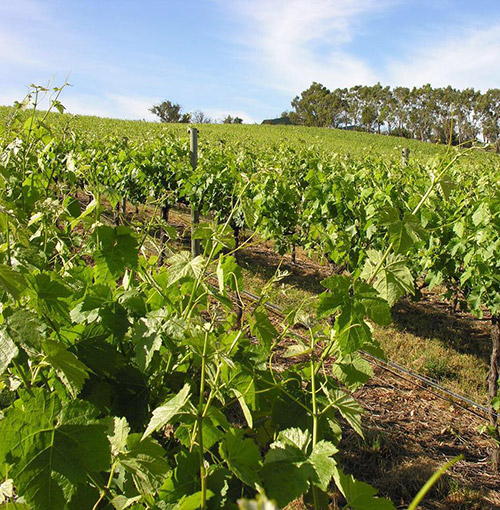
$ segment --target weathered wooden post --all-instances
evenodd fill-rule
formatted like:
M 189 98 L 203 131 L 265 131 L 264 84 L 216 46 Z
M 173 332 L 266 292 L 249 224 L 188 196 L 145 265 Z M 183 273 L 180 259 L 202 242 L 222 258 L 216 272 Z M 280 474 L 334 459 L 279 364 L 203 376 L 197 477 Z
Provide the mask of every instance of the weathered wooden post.
M 499 444 L 500 438 L 498 418 L 497 413 L 492 404 L 494 398 L 498 396 L 500 373 L 500 317 L 494 315 L 491 320 L 491 330 L 492 350 L 489 374 L 488 377 L 488 396 L 490 401 L 489 412 L 489 419 L 493 443 L 491 451 L 491 460 L 494 471 L 498 473 L 500 466 L 500 448 Z
M 408 148 L 403 148 L 401 154 L 401 165 L 403 168 L 407 166 L 409 161 L 410 149 Z
M 194 258 L 201 254 L 201 248 L 200 239 L 194 239 L 194 232 L 196 228 L 199 223 L 199 211 L 191 204 L 191 249 L 192 257 Z M 198 130 L 195 128 L 189 128 L 188 131 L 190 135 L 190 160 L 193 171 L 195 171 L 197 167 L 198 151 Z

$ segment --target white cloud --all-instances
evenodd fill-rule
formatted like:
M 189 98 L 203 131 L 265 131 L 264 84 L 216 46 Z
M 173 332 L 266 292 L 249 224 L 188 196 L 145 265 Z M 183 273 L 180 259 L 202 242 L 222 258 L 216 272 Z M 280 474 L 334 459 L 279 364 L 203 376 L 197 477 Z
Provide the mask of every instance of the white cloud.
M 390 33 L 384 41 L 386 61 L 379 61 L 376 68 L 370 61 L 370 48 L 349 50 L 350 43 L 356 42 L 357 37 L 369 29 L 368 23 L 376 22 L 376 15 L 389 13 L 389 8 L 402 4 L 400 0 L 287 0 L 234 0 L 232 7 L 247 29 L 236 34 L 237 42 L 244 50 L 243 55 L 263 85 L 294 94 L 316 81 L 332 88 L 379 82 L 393 86 L 404 85 L 417 86 L 427 83 L 437 86 L 451 85 L 460 88 L 474 87 L 483 90 L 500 85 L 500 22 L 491 19 L 483 28 L 472 22 L 460 25 L 456 20 L 452 28 L 440 29 L 429 25 L 425 28 L 413 27 L 407 34 L 407 42 L 403 45 L 396 40 L 391 47 Z
M 426 45 L 415 44 L 416 50 L 412 51 L 404 60 L 392 60 L 388 67 L 388 82 L 394 85 L 417 86 L 428 83 L 434 86 L 442 86 L 451 85 L 458 88 L 474 87 L 481 90 L 500 86 L 500 22 L 484 28 L 455 27 L 451 33 L 429 38 Z
M 109 93 L 100 95 L 72 93 L 63 93 L 61 101 L 65 106 L 68 112 L 73 114 L 88 115 L 93 115 L 103 117 L 126 119 L 137 119 L 156 120 L 155 116 L 149 112 L 149 108 L 158 101 L 158 98 L 131 97 L 122 95 Z
M 249 30 L 242 34 L 238 42 L 247 48 L 247 58 L 257 66 L 262 74 L 262 83 L 272 84 L 275 88 L 294 93 L 310 85 L 312 81 L 318 81 L 330 87 L 339 87 L 376 81 L 374 72 L 366 62 L 345 50 L 345 45 L 354 39 L 361 19 L 367 15 L 382 10 L 395 1 L 381 0 L 256 0 L 251 2 L 237 0 L 233 5 L 247 24 Z
M 34 54 L 29 44 L 26 44 L 18 34 L 5 32 L 5 30 L 0 33 L 0 64 L 3 66 L 7 64 L 12 64 L 40 68 L 40 61 Z
M 229 108 L 225 110 L 219 109 L 212 109 L 208 108 L 210 109 L 202 110 L 214 121 L 222 121 L 227 115 L 231 115 L 231 117 L 240 117 L 244 123 L 249 124 L 258 123 L 258 120 L 253 117 L 246 112 L 241 110 L 233 110 Z

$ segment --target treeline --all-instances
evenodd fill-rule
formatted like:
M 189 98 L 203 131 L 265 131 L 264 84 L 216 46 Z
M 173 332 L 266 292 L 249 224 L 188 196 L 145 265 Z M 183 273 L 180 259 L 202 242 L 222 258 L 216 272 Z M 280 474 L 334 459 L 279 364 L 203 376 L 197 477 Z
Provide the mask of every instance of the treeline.
M 243 124 L 243 119 L 237 116 L 226 115 L 222 120 L 214 120 L 203 112 L 204 111 L 199 110 L 189 113 L 182 112 L 183 108 L 179 103 L 174 103 L 168 100 L 152 106 L 149 110 L 153 114 L 157 115 L 162 123 L 184 123 L 207 124 L 219 123 L 230 124 Z
M 500 144 L 500 89 L 490 89 L 484 93 L 470 88 L 459 90 L 449 86 L 442 88 L 433 88 L 429 84 L 416 88 L 383 86 L 379 83 L 372 86 L 354 86 L 350 88 L 338 88 L 331 91 L 320 83 L 315 82 L 292 101 L 292 110 L 281 115 L 289 117 L 293 124 L 308 126 L 341 128 L 383 133 L 426 141 L 457 144 L 468 143 L 478 140 L 495 145 L 498 152 Z

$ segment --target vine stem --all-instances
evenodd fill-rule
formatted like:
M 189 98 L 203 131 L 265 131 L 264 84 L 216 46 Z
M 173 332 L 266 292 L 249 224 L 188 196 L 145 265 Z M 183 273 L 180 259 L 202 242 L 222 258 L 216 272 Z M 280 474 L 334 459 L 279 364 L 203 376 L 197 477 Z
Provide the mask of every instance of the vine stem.
M 206 361 L 206 355 L 208 339 L 208 330 L 205 334 L 202 357 L 201 370 L 200 391 L 197 416 L 198 434 L 198 445 L 200 469 L 201 491 L 201 510 L 206 510 L 206 494 L 207 490 L 206 483 L 206 471 L 204 463 L 203 429 L 203 421 L 204 403 L 203 396 L 205 389 Z
M 8 266 L 12 266 L 11 256 L 10 237 L 10 221 L 9 216 L 10 215 L 6 214 L 6 225 L 7 229 L 6 233 L 7 255 Z
M 312 396 L 311 394 L 313 426 L 312 431 L 312 444 L 313 450 L 317 444 L 318 436 L 318 414 L 317 410 L 316 387 L 315 366 L 314 353 L 315 341 L 313 332 L 310 329 L 310 343 L 311 355 L 310 360 L 311 382 L 311 388 Z M 317 490 L 317 486 L 312 486 L 313 501 L 315 510 L 319 510 L 319 504 Z
M 117 464 L 118 461 L 115 461 L 112 466 L 108 480 L 108 481 L 105 487 L 101 489 L 101 493 L 99 498 L 94 505 L 92 509 L 93 510 L 97 510 L 98 507 L 101 501 L 108 495 L 114 475 L 114 474 Z
M 33 394 L 30 382 L 27 378 L 26 374 L 21 366 L 16 359 L 13 359 L 12 362 L 14 366 L 17 370 L 18 371 L 21 378 L 22 379 L 26 389 L 30 395 L 34 395 Z
M 445 472 L 447 470 L 451 467 L 458 462 L 463 459 L 463 455 L 458 455 L 460 456 L 454 458 L 441 467 L 437 472 L 435 472 L 432 476 L 420 490 L 408 508 L 408 510 L 416 510 L 419 504 L 430 489 Z

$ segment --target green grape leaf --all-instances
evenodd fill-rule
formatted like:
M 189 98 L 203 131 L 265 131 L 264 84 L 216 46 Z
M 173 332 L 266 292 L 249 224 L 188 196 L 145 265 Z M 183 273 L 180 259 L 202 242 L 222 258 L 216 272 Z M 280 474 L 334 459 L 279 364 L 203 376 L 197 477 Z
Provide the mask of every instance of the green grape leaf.
M 449 198 L 451 193 L 455 188 L 456 190 L 456 185 L 449 174 L 445 173 L 441 178 L 439 182 L 438 180 L 438 188 L 441 192 L 443 196 L 443 198 L 447 201 Z
M 239 510 L 279 510 L 278 506 L 272 501 L 268 500 L 264 495 L 258 494 L 255 500 L 241 499 L 237 500 Z
M 253 335 L 255 335 L 264 347 L 269 348 L 278 335 L 276 328 L 272 324 L 269 319 L 267 313 L 263 310 L 256 309 L 249 318 L 250 330 Z
M 337 486 L 344 496 L 349 506 L 352 510 L 395 510 L 394 504 L 389 500 L 385 498 L 374 497 L 379 491 L 366 483 L 355 480 L 353 476 L 344 474 L 340 468 L 335 467 L 333 476 Z
M 479 206 L 477 207 L 472 216 L 472 220 L 473 224 L 477 227 L 481 224 L 486 224 L 488 221 L 490 215 L 488 206 L 486 202 L 480 202 Z
M 314 447 L 309 457 L 308 462 L 314 470 L 316 476 L 312 483 L 317 486 L 323 491 L 327 491 L 330 482 L 334 474 L 336 463 L 332 456 L 338 452 L 338 450 L 333 444 L 326 441 L 319 441 Z
M 106 436 L 106 426 L 96 420 L 97 412 L 93 406 L 87 402 L 75 399 L 65 402 L 61 401 L 55 393 L 47 394 L 41 389 L 35 389 L 31 396 L 26 394 L 11 407 L 0 422 L 0 463 L 8 463 L 10 467 L 9 474 L 14 480 L 19 493 L 32 507 L 56 510 L 61 510 L 66 507 L 66 503 L 76 491 L 78 484 L 86 482 L 89 474 L 99 478 L 101 472 L 110 468 L 110 445 Z
M 17 356 L 19 352 L 17 347 L 12 340 L 8 334 L 4 331 L 0 331 L 0 376 L 4 373 L 7 368 L 12 360 Z
M 138 242 L 135 236 L 133 229 L 125 226 L 121 226 L 113 227 L 105 225 L 101 225 L 96 230 L 96 237 L 98 241 L 97 251 L 95 253 L 95 271 L 99 279 L 106 281 L 110 279 L 116 279 L 123 275 L 125 269 L 132 269 L 137 267 L 138 261 Z
M 74 218 L 78 218 L 81 214 L 82 213 L 80 203 L 77 199 L 69 196 L 64 200 L 63 204 L 66 209 L 70 215 Z
M 226 286 L 235 291 L 237 290 L 241 291 L 243 287 L 243 280 L 242 269 L 237 263 L 235 258 L 231 256 L 226 256 L 222 255 L 219 260 L 216 272 L 218 278 L 219 290 L 223 294 Z
M 361 419 L 363 413 L 363 409 L 355 399 L 348 394 L 341 390 L 330 390 L 328 393 L 328 398 L 334 409 L 338 410 L 343 417 L 360 436 L 364 437 L 362 428 Z
M 135 346 L 137 364 L 142 371 L 145 371 L 149 366 L 153 358 L 155 352 L 159 351 L 162 345 L 162 322 L 161 318 L 153 317 L 146 317 L 140 319 L 135 323 L 131 338 L 131 339 Z
M 379 294 L 375 288 L 362 281 L 359 280 L 354 283 L 354 298 L 356 302 L 362 304 L 366 315 L 375 323 L 381 325 L 386 325 L 390 324 L 392 320 L 390 307 L 386 300 L 379 296 Z
M 116 510 L 125 510 L 134 504 L 138 502 L 139 502 L 142 497 L 141 495 L 129 498 L 123 495 L 119 495 L 112 499 L 111 503 Z
M 72 295 L 72 290 L 63 279 L 57 276 L 57 273 L 46 274 L 41 272 L 40 274 L 35 275 L 35 282 L 38 304 L 47 310 L 50 315 L 52 320 L 56 318 L 61 318 L 65 320 L 69 320 L 69 308 L 66 299 Z
M 225 435 L 219 446 L 219 452 L 222 458 L 225 460 L 230 471 L 248 486 L 255 487 L 261 483 L 258 473 L 261 466 L 261 458 L 259 448 L 252 439 L 244 438 L 244 430 L 231 428 Z
M 202 501 L 202 495 L 201 490 L 195 493 L 188 496 L 183 496 L 179 501 L 177 505 L 175 505 L 174 510 L 197 510 L 201 507 Z M 206 501 L 210 500 L 214 495 L 212 491 L 208 490 L 206 492 Z
M 266 455 L 261 473 L 266 494 L 277 502 L 280 507 L 284 507 L 299 496 L 307 492 L 310 479 L 318 480 L 317 475 L 313 467 L 308 461 L 306 450 L 311 441 L 309 433 L 297 428 L 281 431 L 276 442 L 271 444 L 270 448 Z
M 407 262 L 406 258 L 399 254 L 394 254 L 390 253 L 386 258 L 375 277 L 375 281 L 372 286 L 378 291 L 380 296 L 388 302 L 390 306 L 393 306 L 399 298 L 407 293 L 414 294 L 414 282 L 411 273 L 406 264 Z M 360 276 L 366 280 L 370 280 L 377 266 L 382 260 L 383 255 L 380 251 L 369 250 L 368 255 L 369 257 Z
M 72 396 L 75 398 L 83 387 L 85 380 L 89 378 L 88 371 L 88 367 L 77 358 L 72 352 L 68 351 L 65 345 L 60 342 L 48 340 L 43 342 L 43 349 L 46 353 L 45 360 L 55 371 L 57 375 L 66 387 Z
M 201 255 L 192 259 L 190 252 L 182 251 L 169 258 L 167 262 L 169 265 L 169 285 L 183 278 L 188 276 L 196 279 L 200 276 L 203 270 L 205 262 Z
M 125 417 L 119 418 L 114 416 L 113 423 L 112 435 L 108 435 L 108 438 L 111 445 L 111 451 L 113 456 L 116 456 L 120 453 L 126 451 L 127 441 L 130 432 L 130 428 Z
M 358 315 L 350 304 L 345 306 L 344 307 L 342 313 L 337 319 L 334 326 L 337 336 L 337 344 L 342 354 L 349 354 L 361 348 L 365 342 L 371 341 L 371 332 L 368 324 L 364 321 L 362 316 Z
M 233 392 L 235 395 L 242 410 L 244 416 L 249 428 L 253 428 L 253 420 L 251 412 L 246 402 L 245 401 L 243 394 L 235 388 L 233 388 Z
M 337 358 L 332 366 L 332 375 L 337 379 L 346 385 L 349 389 L 353 391 L 361 386 L 369 380 L 373 375 L 373 371 L 369 362 L 362 358 L 359 353 L 353 353 Z
M 190 393 L 190 386 L 187 382 L 182 389 L 172 398 L 164 404 L 153 411 L 153 415 L 143 435 L 143 439 L 144 439 L 160 428 L 169 423 L 171 419 L 179 413 L 187 403 L 189 401 Z
M 119 455 L 119 463 L 132 477 L 135 485 L 140 494 L 145 495 L 153 495 L 159 490 L 170 471 L 170 468 L 165 458 L 165 450 L 153 439 L 148 437 L 142 440 L 140 434 L 130 434 L 127 439 L 127 453 Z
M 13 269 L 9 266 L 4 264 L 0 264 L 0 285 L 7 292 L 16 300 L 18 300 L 27 288 L 27 284 L 25 278 L 23 274 Z
M 389 207 L 381 215 L 380 220 L 380 224 L 386 227 L 389 233 L 391 242 L 393 243 L 394 249 L 397 253 L 406 253 L 414 243 L 426 237 L 426 231 L 422 227 L 418 217 L 408 212 L 404 214 L 403 219 L 400 219 L 400 213 L 395 207 Z
M 42 331 L 43 325 L 32 311 L 25 310 L 18 310 L 6 320 L 6 332 L 14 342 L 19 346 L 31 357 L 38 356 L 42 351 Z
M 331 292 L 320 293 L 318 304 L 318 315 L 321 316 L 332 314 L 341 309 L 343 305 L 351 299 L 350 293 L 351 279 L 346 276 L 334 275 L 321 281 L 321 284 Z

